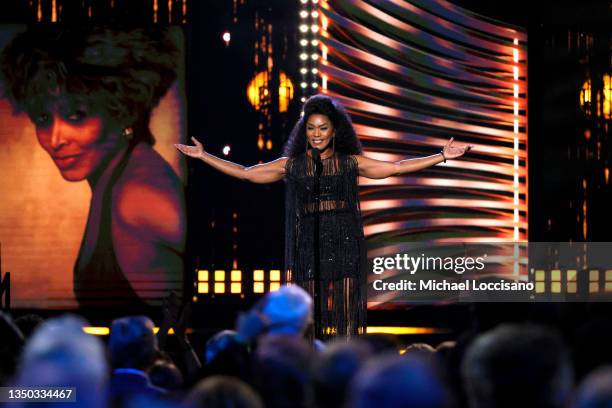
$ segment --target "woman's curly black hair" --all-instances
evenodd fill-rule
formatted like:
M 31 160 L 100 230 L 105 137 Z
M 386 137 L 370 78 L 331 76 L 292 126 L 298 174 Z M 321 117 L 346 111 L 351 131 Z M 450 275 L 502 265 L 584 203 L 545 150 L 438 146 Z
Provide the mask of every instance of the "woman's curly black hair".
M 286 157 L 293 158 L 305 153 L 307 149 L 306 126 L 309 117 L 313 114 L 323 114 L 329 118 L 334 128 L 334 144 L 335 152 L 353 155 L 362 153 L 362 147 L 354 129 L 350 117 L 340 103 L 327 95 L 318 94 L 311 97 L 305 102 L 303 109 L 303 114 L 294 127 L 286 144 L 283 152 Z
M 92 27 L 69 27 L 36 25 L 17 35 L 2 52 L 0 66 L 5 96 L 11 100 L 18 111 L 24 111 L 32 117 L 59 98 L 67 98 L 73 103 L 83 105 L 96 114 L 105 114 L 119 126 L 134 128 L 134 142 L 141 141 L 153 144 L 154 140 L 148 128 L 151 111 L 160 101 L 176 78 L 176 67 L 179 55 L 177 42 L 168 29 L 140 29 L 128 31 L 113 31 L 108 29 Z

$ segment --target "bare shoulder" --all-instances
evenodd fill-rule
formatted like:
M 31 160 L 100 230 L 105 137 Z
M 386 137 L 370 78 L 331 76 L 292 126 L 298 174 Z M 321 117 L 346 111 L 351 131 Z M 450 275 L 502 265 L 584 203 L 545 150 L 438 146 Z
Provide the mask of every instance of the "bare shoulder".
M 132 153 L 125 172 L 125 181 L 129 181 L 148 182 L 157 185 L 171 185 L 181 186 L 181 181 L 169 164 L 152 146 L 142 143 L 135 147 Z
M 351 155 L 351 157 L 359 167 L 363 166 L 373 159 L 370 159 L 361 154 L 354 154 L 356 155 Z
M 283 173 L 286 169 L 287 163 L 289 160 L 289 158 L 287 157 L 281 157 L 273 161 L 279 163 L 277 164 L 283 171 Z
M 135 149 L 129 163 L 113 191 L 114 213 L 121 224 L 136 235 L 173 242 L 180 239 L 185 223 L 185 209 L 183 187 L 181 181 L 167 162 L 149 146 Z

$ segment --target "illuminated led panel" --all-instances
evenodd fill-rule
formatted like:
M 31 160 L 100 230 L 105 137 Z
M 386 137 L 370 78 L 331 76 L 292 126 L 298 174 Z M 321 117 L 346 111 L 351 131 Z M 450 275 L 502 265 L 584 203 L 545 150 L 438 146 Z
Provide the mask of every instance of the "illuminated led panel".
M 490 19 L 443 0 L 329 0 L 319 2 L 320 17 L 318 71 L 320 91 L 336 98 L 348 109 L 367 156 L 375 159 L 393 161 L 438 153 L 452 136 L 457 142 L 474 144 L 474 149 L 464 157 L 414 173 L 380 180 L 360 179 L 360 199 L 366 237 L 369 249 L 383 254 L 399 241 L 458 242 L 525 242 L 528 236 L 527 39 L 526 29 Z M 549 287 L 556 294 L 563 290 L 562 280 L 553 280 L 550 287 L 544 279 L 536 281 L 536 293 L 544 293 Z M 568 281 L 567 290 L 575 291 L 576 281 Z
M 273 282 L 279 282 L 280 280 L 280 270 L 270 270 L 270 281 Z
M 208 281 L 209 279 L 209 274 L 208 270 L 198 270 L 198 281 Z
M 320 3 L 321 20 L 319 74 L 325 81 L 324 92 L 340 100 L 351 114 L 357 132 L 369 157 L 391 161 L 434 154 L 453 136 L 457 142 L 471 143 L 476 147 L 464 157 L 416 173 L 380 180 L 360 179 L 360 195 L 366 238 L 386 243 L 386 238 L 404 238 L 415 241 L 452 242 L 502 242 L 527 240 L 528 179 L 527 158 L 527 30 L 481 16 L 443 0 L 332 0 Z

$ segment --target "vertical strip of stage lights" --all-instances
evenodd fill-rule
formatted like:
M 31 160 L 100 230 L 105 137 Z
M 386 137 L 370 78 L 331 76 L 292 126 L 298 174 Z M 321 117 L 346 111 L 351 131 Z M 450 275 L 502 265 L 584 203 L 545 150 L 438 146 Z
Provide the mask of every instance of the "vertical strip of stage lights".
M 513 131 L 514 135 L 513 146 L 513 207 L 514 205 L 513 214 L 514 233 L 513 236 L 514 243 L 513 260 L 513 274 L 518 277 L 519 273 L 520 251 L 518 243 L 520 237 L 519 230 L 519 141 L 519 85 L 518 81 L 519 77 L 518 71 L 519 53 L 518 46 L 519 42 L 518 38 L 513 38 L 514 47 L 512 48 L 513 54 L 513 107 Z
M 514 143 L 513 149 L 514 159 L 514 180 L 513 184 L 514 194 L 514 198 L 513 202 L 514 206 L 514 240 L 515 242 L 519 241 L 520 236 L 519 231 L 519 69 L 518 65 L 519 59 L 519 51 L 518 46 L 519 42 L 518 38 L 514 38 L 513 57 L 513 110 L 514 117 L 513 121 Z
M 320 16 L 321 34 L 324 38 L 328 36 L 327 30 L 328 26 L 328 20 L 326 16 L 321 13 L 316 12 L 321 15 Z M 329 48 L 323 43 L 320 44 L 321 56 L 321 64 L 327 65 L 328 55 Z M 322 93 L 327 93 L 328 83 L 328 77 L 325 73 L 320 73 Z M 326 3 L 322 6 L 328 6 Z
M 300 22 L 299 26 L 300 36 L 300 52 L 299 56 L 300 60 L 300 73 L 301 75 L 300 86 L 302 94 L 301 98 L 301 102 L 305 102 L 307 98 L 318 90 L 319 84 L 317 80 L 318 70 L 317 65 L 319 57 L 318 49 L 319 43 L 318 35 L 320 28 L 318 21 L 319 16 L 318 5 L 319 0 L 300 0 L 301 5 L 300 12 Z

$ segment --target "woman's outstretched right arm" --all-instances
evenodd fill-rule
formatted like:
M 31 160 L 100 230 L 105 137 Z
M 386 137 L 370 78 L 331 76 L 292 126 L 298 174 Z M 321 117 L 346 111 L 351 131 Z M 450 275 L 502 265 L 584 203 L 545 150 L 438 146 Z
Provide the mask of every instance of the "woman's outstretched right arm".
M 280 180 L 284 177 L 287 158 L 283 157 L 270 162 L 247 167 L 225 160 L 219 158 L 204 151 L 202 144 L 192 136 L 194 146 L 175 144 L 175 147 L 185 155 L 202 160 L 209 165 L 227 175 L 247 181 L 261 184 L 268 183 L 272 183 Z

